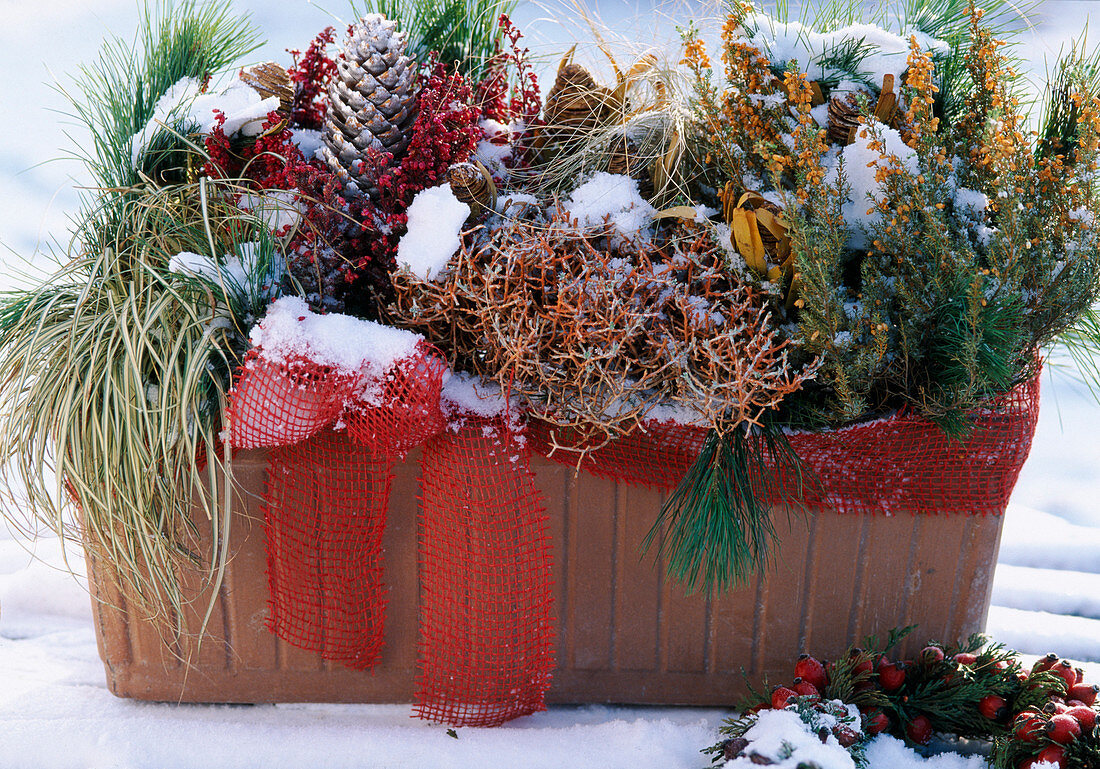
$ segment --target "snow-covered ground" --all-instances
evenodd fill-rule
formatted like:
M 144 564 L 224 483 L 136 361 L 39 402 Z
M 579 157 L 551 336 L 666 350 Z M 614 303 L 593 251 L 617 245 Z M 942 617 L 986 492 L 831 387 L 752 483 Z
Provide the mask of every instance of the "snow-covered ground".
M 89 602 L 83 584 L 61 569 L 64 562 L 55 539 L 32 541 L 0 530 L 0 768 L 215 767 L 559 767 L 701 768 L 709 761 L 697 751 L 714 740 L 714 730 L 724 715 L 717 710 L 657 708 L 554 708 L 494 730 L 460 729 L 453 740 L 443 728 L 413 721 L 406 706 L 178 706 L 121 701 L 108 693 L 94 643 Z M 1008 510 L 988 629 L 993 637 L 1032 655 L 1053 651 L 1086 663 L 1089 679 L 1100 682 L 1100 443 L 1096 439 L 1100 410 L 1090 394 L 1064 376 L 1046 376 L 1036 443 Z M 47 81 L 69 82 L 68 73 L 92 57 L 106 29 L 128 34 L 135 22 L 135 0 L 45 0 L 35 3 L 0 0 L 0 69 L 6 76 L 0 95 L 0 201 L 3 285 L 10 285 L 36 246 L 63 231 L 77 201 L 72 185 L 81 181 L 79 166 L 69 161 L 48 162 L 66 145 L 64 122 L 48 110 L 64 108 L 64 101 L 43 84 Z M 240 0 L 272 41 L 255 59 L 284 58 L 285 47 L 304 47 L 329 16 L 303 1 Z M 1049 1 L 1041 4 L 1038 29 L 1024 34 L 1032 72 L 1043 72 L 1043 60 L 1082 32 L 1094 3 Z M 602 1 L 603 20 L 645 30 L 649 6 Z M 526 24 L 536 40 L 559 37 L 552 22 Z M 964 769 L 965 760 L 943 757 L 935 769 Z M 522 23 L 550 14 L 529 5 L 519 16 Z M 895 755 L 873 769 L 903 766 Z M 328 6 L 346 18 L 346 4 L 332 1 Z M 80 571 L 80 553 L 69 553 L 69 564 Z

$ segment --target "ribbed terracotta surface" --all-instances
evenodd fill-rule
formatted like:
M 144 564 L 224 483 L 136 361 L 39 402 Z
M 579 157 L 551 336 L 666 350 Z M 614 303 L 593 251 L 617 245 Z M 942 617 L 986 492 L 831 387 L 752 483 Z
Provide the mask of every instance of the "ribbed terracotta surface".
M 718 596 L 685 596 L 680 585 L 666 581 L 650 556 L 641 557 L 641 543 L 663 501 L 659 493 L 613 484 L 534 456 L 532 466 L 546 500 L 555 547 L 554 581 L 558 665 L 548 700 L 561 703 L 605 702 L 728 705 L 745 692 L 742 667 L 755 682 L 762 676 L 789 678 L 794 659 L 804 649 L 827 659 L 870 634 L 885 635 L 893 626 L 920 624 L 905 653 L 930 639 L 955 640 L 984 627 L 1002 518 L 966 516 L 845 516 L 824 512 L 805 518 L 776 512 L 781 541 L 776 568 L 742 589 Z M 119 696 L 156 700 L 200 702 L 411 702 L 417 648 L 416 503 L 416 457 L 397 467 L 384 541 L 389 597 L 382 662 L 372 673 L 353 672 L 277 640 L 264 626 L 268 598 L 260 501 L 264 475 L 263 452 L 242 452 L 234 463 L 242 487 L 231 529 L 233 559 L 202 645 L 189 638 L 164 638 L 155 623 L 128 616 L 127 605 L 99 560 L 88 558 L 96 597 L 97 635 L 110 689 Z M 185 583 L 201 594 L 202 578 L 184 575 Z M 197 610 L 185 619 L 194 628 L 200 620 Z

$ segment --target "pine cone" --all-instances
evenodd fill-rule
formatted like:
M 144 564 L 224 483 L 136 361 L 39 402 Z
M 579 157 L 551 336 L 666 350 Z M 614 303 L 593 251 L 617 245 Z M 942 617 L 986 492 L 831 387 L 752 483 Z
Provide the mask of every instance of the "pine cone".
M 325 119 L 323 156 L 331 170 L 346 184 L 354 182 L 360 191 L 376 196 L 374 170 L 367 161 L 369 149 L 387 153 L 394 159 L 399 158 L 408 144 L 416 112 L 415 61 L 405 54 L 406 35 L 396 31 L 396 22 L 388 20 L 381 14 L 368 14 L 356 25 L 344 49 L 336 59 L 337 75 L 329 88 L 329 105 Z
M 855 133 L 860 124 L 860 112 L 858 103 L 855 96 L 850 93 L 843 96 L 835 96 L 830 99 L 828 110 L 828 135 L 831 142 L 844 146 L 851 144 L 855 138 Z
M 268 98 L 272 96 L 278 97 L 280 102 L 279 112 L 286 118 L 290 116 L 295 92 L 293 83 L 287 71 L 280 65 L 274 62 L 265 62 L 240 73 L 240 79 L 263 97 Z
M 548 93 L 544 109 L 544 117 L 551 140 L 571 140 L 583 138 L 584 134 L 613 123 L 621 112 L 624 106 L 613 91 L 598 83 L 586 68 L 568 61 L 563 61 L 559 68 L 555 82 Z
M 854 142 L 859 124 L 860 110 L 856 96 L 850 93 L 842 97 L 834 97 L 829 101 L 828 118 L 828 135 L 832 142 L 845 146 Z M 871 113 L 877 121 L 893 128 L 900 128 L 903 116 L 898 107 L 898 97 L 894 90 L 895 78 L 891 73 L 884 76 L 883 85 Z
M 491 210 L 495 207 L 497 191 L 490 174 L 481 163 L 472 162 L 456 164 L 450 167 L 446 174 L 447 179 L 456 198 L 470 206 L 472 217 L 478 217 L 487 210 Z

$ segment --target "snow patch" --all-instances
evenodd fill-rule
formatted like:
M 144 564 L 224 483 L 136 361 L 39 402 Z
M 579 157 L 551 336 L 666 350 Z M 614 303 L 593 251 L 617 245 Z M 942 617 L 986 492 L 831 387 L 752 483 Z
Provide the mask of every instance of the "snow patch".
M 370 376 L 381 377 L 398 363 L 414 354 L 423 337 L 408 331 L 337 313 L 323 315 L 313 313 L 300 297 L 282 297 L 271 304 L 266 315 L 250 333 L 251 342 L 265 359 L 280 364 L 296 359 L 304 359 L 348 373 L 364 373 Z
M 209 256 L 186 251 L 180 252 L 171 258 L 168 265 L 169 272 L 202 279 L 219 286 L 225 290 L 247 295 L 257 293 L 268 298 L 275 296 L 285 270 L 285 262 L 281 257 L 270 260 L 265 266 L 260 244 L 255 242 L 245 242 L 237 245 L 238 256 L 226 255 L 219 261 Z
M 203 83 L 195 78 L 183 78 L 175 83 L 158 99 L 150 120 L 131 140 L 131 162 L 134 169 L 140 168 L 140 161 L 155 139 L 163 132 L 169 129 L 178 133 L 209 133 L 217 123 L 216 110 L 226 117 L 222 129 L 228 138 L 240 133 L 246 137 L 259 134 L 268 114 L 281 106 L 278 97 L 272 96 L 265 99 L 255 90 L 241 81 L 234 81 L 222 91 L 214 93 L 202 93 Z
M 915 151 L 906 145 L 899 132 L 872 119 L 874 131 L 864 126 L 858 131 L 855 141 L 846 147 L 841 154 L 846 179 L 850 186 L 850 200 L 843 205 L 842 212 L 845 221 L 851 229 L 849 247 L 864 248 L 867 244 L 867 231 L 879 215 L 874 207 L 883 200 L 883 191 L 875 175 L 879 168 L 890 167 L 896 161 L 909 173 L 915 176 L 919 173 L 919 164 Z M 830 185 L 836 185 L 839 166 L 834 166 L 827 174 L 826 182 Z M 869 146 L 875 139 L 873 134 L 877 135 L 884 145 L 882 152 Z
M 988 765 L 984 757 L 979 755 L 965 756 L 951 752 L 925 757 L 917 753 L 902 741 L 894 737 L 883 734 L 877 736 L 867 744 L 865 753 L 869 767 L 888 769 L 988 769 Z
M 314 159 L 324 144 L 323 134 L 317 130 L 301 128 L 297 128 L 291 130 L 291 139 L 299 149 L 306 160 Z
M 757 30 L 752 40 L 763 44 L 765 53 L 772 64 L 783 68 L 788 62 L 796 61 L 801 69 L 813 80 L 843 79 L 848 73 L 822 64 L 823 55 L 832 50 L 857 44 L 866 54 L 861 60 L 858 70 L 865 83 L 842 82 L 836 91 L 862 90 L 865 85 L 881 86 L 886 75 L 894 74 L 896 86 L 902 83 L 901 76 L 907 67 L 910 34 L 914 36 L 922 50 L 946 53 L 950 49 L 947 44 L 916 30 L 906 30 L 902 36 L 870 24 L 854 24 L 838 28 L 829 32 L 818 32 L 796 21 L 783 23 L 763 13 L 756 12 L 746 16 L 745 27 Z
M 627 176 L 598 172 L 587 182 L 577 187 L 564 204 L 564 211 L 583 228 L 598 228 L 610 223 L 619 234 L 629 237 L 635 237 L 648 227 L 657 211 L 640 195 L 638 181 Z
M 494 418 L 504 413 L 508 404 L 499 386 L 491 382 L 486 382 L 470 373 L 449 371 L 445 377 L 441 394 L 441 405 L 446 416 L 473 416 L 485 418 Z
M 418 192 L 408 209 L 407 232 L 399 241 L 396 263 L 421 280 L 436 280 L 443 275 L 448 263 L 461 246 L 461 231 L 471 212 L 469 205 L 457 199 L 448 183 Z
M 830 733 L 825 744 L 799 716 L 794 710 L 764 710 L 759 713 L 755 724 L 744 733 L 744 738 L 750 742 L 744 754 L 725 763 L 725 769 L 754 769 L 764 763 L 777 769 L 797 769 L 802 766 L 813 765 L 821 769 L 855 769 L 856 765 L 850 753 L 840 745 L 835 736 Z

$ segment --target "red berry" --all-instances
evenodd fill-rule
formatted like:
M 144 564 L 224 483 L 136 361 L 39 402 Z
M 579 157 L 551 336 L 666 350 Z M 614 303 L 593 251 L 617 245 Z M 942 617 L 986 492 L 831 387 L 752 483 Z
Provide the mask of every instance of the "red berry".
M 1067 706 L 1062 702 L 1052 698 L 1052 699 L 1045 704 L 1042 709 L 1042 712 L 1049 715 L 1057 715 L 1066 712 Z
M 953 659 L 957 663 L 961 665 L 971 665 L 975 663 L 977 659 L 977 655 L 970 653 L 964 653 L 966 652 L 956 654 Z
M 1041 751 L 1034 759 L 1038 762 L 1046 762 L 1060 766 L 1064 760 L 1065 754 L 1065 748 L 1059 745 L 1049 745 Z
M 827 684 L 827 679 L 824 665 L 818 660 L 806 654 L 802 654 L 795 666 L 795 675 L 816 687 L 819 691 L 824 690 Z
M 1033 708 L 1028 708 L 1018 714 L 1014 722 L 1014 735 L 1020 741 L 1026 743 L 1035 743 L 1037 741 L 1045 722 L 1040 712 Z
M 1091 706 L 1095 704 L 1100 687 L 1094 684 L 1090 685 L 1082 683 L 1078 683 L 1071 688 L 1068 694 L 1070 698 L 1075 699 L 1086 705 Z
M 771 697 L 771 704 L 773 709 L 782 709 L 786 707 L 790 699 L 798 694 L 794 691 L 782 686 L 778 686 L 773 689 Z
M 1050 671 L 1061 677 L 1065 682 L 1067 691 L 1077 683 L 1077 675 L 1071 663 L 1067 660 L 1062 660 L 1055 665 Z
M 1063 713 L 1053 716 L 1044 728 L 1046 736 L 1053 742 L 1061 744 L 1066 744 L 1076 739 L 1081 733 L 1081 726 L 1078 720 L 1067 714 Z
M 883 732 L 890 727 L 890 718 L 881 710 L 876 710 L 864 716 L 864 731 L 869 735 L 875 735 Z
M 800 678 L 795 678 L 793 688 L 796 693 L 801 696 L 820 696 L 820 691 L 812 684 Z
M 904 663 L 898 662 L 892 663 L 884 660 L 878 665 L 878 679 L 881 686 L 884 691 L 891 692 L 895 691 L 901 687 L 905 680 L 905 672 Z
M 1097 711 L 1090 707 L 1082 705 L 1067 708 L 1065 714 L 1076 719 L 1080 725 L 1083 732 L 1089 732 L 1095 727 L 1097 720 Z
M 917 715 L 910 723 L 906 725 L 906 734 L 912 742 L 923 745 L 930 741 L 932 734 L 932 725 L 930 720 L 924 715 Z
M 925 664 L 934 664 L 943 661 L 945 657 L 944 651 L 938 646 L 929 645 L 922 649 L 918 656 L 921 662 Z
M 1058 655 L 1052 652 L 1051 652 L 1038 660 L 1032 668 L 1032 673 L 1048 670 L 1058 663 L 1059 659 Z
M 852 671 L 854 675 L 862 675 L 860 674 L 870 675 L 873 671 L 873 663 L 870 657 L 866 657 L 861 659 L 853 666 Z M 853 654 L 851 658 L 855 658 L 859 655 Z
M 848 748 L 855 744 L 859 739 L 859 735 L 852 729 L 843 725 L 833 728 L 833 733 L 842 747 Z
M 1002 697 L 990 694 L 980 700 L 978 707 L 980 713 L 985 717 L 993 721 L 999 721 L 1007 715 L 1008 711 L 1008 702 Z

